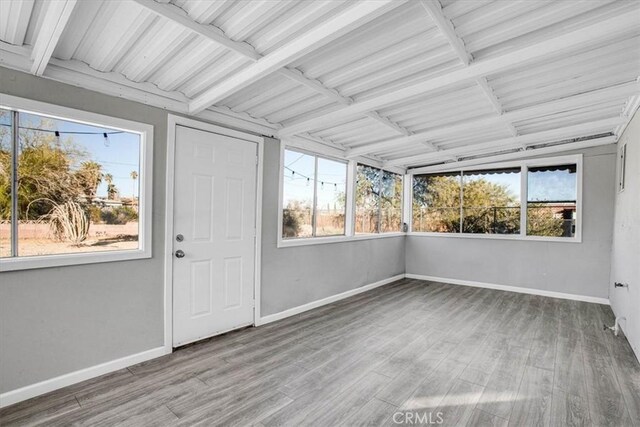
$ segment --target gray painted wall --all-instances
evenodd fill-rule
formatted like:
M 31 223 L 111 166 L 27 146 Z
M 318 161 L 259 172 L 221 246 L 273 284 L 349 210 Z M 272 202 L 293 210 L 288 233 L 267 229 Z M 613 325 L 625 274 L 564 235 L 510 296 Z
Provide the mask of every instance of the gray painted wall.
M 278 208 L 280 141 L 266 138 L 264 161 L 264 170 L 262 254 L 262 296 L 261 315 L 266 316 L 385 279 L 404 272 L 404 261 L 405 253 L 404 236 L 285 248 L 277 248 L 277 234 L 274 228 L 277 224 L 278 216 Z
M 611 304 L 615 315 L 626 317 L 626 322 L 621 322 L 622 327 L 636 355 L 640 361 L 640 113 L 636 112 L 635 116 L 621 138 L 619 144 L 627 142 L 626 180 L 625 191 L 616 194 L 615 203 L 615 219 L 613 233 L 611 277 L 609 292 Z M 612 284 L 616 281 L 629 284 L 629 288 L 614 288 Z
M 574 243 L 442 237 L 408 236 L 406 242 L 406 273 L 545 290 L 587 296 L 607 298 L 610 269 L 611 232 L 613 225 L 613 203 L 615 182 L 615 145 L 584 150 L 583 177 L 583 243 Z
M 0 86 L 3 92 L 12 95 L 150 124 L 154 126 L 153 259 L 0 273 L 0 392 L 5 392 L 74 371 L 158 347 L 163 345 L 163 236 L 165 195 L 166 111 L 2 68 L 0 68 Z
M 153 259 L 0 273 L 0 394 L 5 392 L 163 345 L 163 271 L 166 145 L 167 111 L 40 78 L 0 67 L 0 90 L 7 94 L 154 125 Z M 265 152 L 264 183 L 262 303 L 263 315 L 275 313 L 399 274 L 404 272 L 404 237 L 281 249 L 276 249 L 279 154 L 279 141 L 268 139 Z

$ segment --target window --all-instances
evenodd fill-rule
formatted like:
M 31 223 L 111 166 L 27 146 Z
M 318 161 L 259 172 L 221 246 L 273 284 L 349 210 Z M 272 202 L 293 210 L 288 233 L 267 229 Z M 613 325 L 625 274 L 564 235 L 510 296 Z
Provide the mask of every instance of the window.
M 355 229 L 356 234 L 396 232 L 402 231 L 402 176 L 397 174 L 362 164 L 357 164 L 356 190 Z
M 145 148 L 152 133 L 151 126 L 96 115 L 7 96 L 3 96 L 3 101 L 12 101 L 0 109 L 0 256 L 3 270 L 94 262 L 150 256 L 150 226 L 147 222 L 149 212 L 144 197 L 151 157 L 145 158 Z M 115 256 L 103 256 L 110 253 Z
M 520 234 L 520 168 L 510 168 L 508 169 L 499 169 L 462 172 L 463 187 L 462 192 L 462 233 L 493 234 Z
M 527 230 L 527 235 L 534 236 L 569 237 L 575 237 L 575 229 L 577 198 L 577 181 L 576 176 L 577 168 L 576 164 L 569 164 L 545 167 L 529 167 L 528 171 Z
M 497 167 L 418 175 L 413 175 L 412 231 L 472 235 L 501 235 L 517 237 L 554 238 L 572 238 L 577 236 L 578 206 L 578 174 L 580 161 L 576 161 L 576 156 L 571 156 L 572 162 L 562 162 L 558 159 L 525 161 L 503 167 Z M 526 204 L 522 193 L 526 188 Z
M 461 195 L 461 172 L 427 175 L 414 175 L 413 180 L 413 231 L 424 232 L 460 233 Z
M 283 185 L 282 225 L 282 237 L 286 239 L 345 235 L 346 197 L 346 184 L 347 166 L 345 162 L 336 161 L 310 154 L 287 149 L 284 152 Z

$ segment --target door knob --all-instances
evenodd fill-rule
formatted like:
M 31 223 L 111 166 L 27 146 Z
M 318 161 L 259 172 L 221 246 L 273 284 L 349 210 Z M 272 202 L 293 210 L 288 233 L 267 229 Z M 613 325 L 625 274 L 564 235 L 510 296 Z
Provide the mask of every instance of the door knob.
M 183 250 L 178 250 L 175 253 L 175 255 L 177 258 L 181 258 L 185 257 L 185 254 Z

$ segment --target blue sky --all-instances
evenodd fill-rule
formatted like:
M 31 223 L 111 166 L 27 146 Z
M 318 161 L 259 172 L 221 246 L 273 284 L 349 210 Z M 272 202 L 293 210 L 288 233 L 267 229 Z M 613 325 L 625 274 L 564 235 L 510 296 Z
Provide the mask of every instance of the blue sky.
M 46 118 L 50 122 L 46 129 L 62 131 L 61 138 L 66 141 L 71 140 L 76 147 L 86 152 L 87 158 L 81 160 L 92 160 L 102 165 L 103 174 L 111 174 L 114 178 L 113 182 L 119 191 L 121 197 L 130 197 L 135 193 L 137 197 L 139 179 L 134 182 L 130 176 L 131 172 L 135 170 L 139 175 L 140 139 L 139 135 L 134 133 L 121 133 L 108 135 L 108 145 L 106 144 L 102 133 L 107 132 L 118 132 L 112 129 L 92 126 L 68 121 Z M 20 125 L 39 128 L 43 128 L 46 123 L 42 123 L 39 116 L 25 113 L 20 113 Z M 97 196 L 106 196 L 107 184 L 103 181 L 97 191 Z M 97 135 L 65 134 L 63 132 L 97 132 Z
M 313 198 L 313 189 L 315 161 L 313 156 L 285 149 L 285 159 L 283 205 L 286 206 L 290 201 L 297 200 L 311 205 Z M 318 192 L 317 197 L 319 207 L 326 208 L 328 204 L 332 209 L 338 201 L 338 196 L 345 192 L 346 186 L 346 163 L 337 162 L 325 159 L 318 158 Z
M 576 174 L 561 170 L 559 171 L 529 172 L 528 177 L 528 201 L 537 201 L 576 200 L 577 189 L 576 188 Z M 501 174 L 483 175 L 484 179 L 490 182 L 506 186 L 509 192 L 520 199 L 520 173 L 503 173 Z

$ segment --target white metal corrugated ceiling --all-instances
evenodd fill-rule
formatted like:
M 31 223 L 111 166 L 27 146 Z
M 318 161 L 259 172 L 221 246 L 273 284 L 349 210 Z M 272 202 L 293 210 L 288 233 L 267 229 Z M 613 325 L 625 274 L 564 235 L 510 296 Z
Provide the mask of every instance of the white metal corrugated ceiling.
M 581 138 L 594 143 L 614 143 L 640 103 L 640 2 L 624 0 L 369 0 L 355 1 L 333 0 L 171 0 L 74 1 L 12 0 L 0 2 L 0 65 L 91 89 L 286 139 L 324 144 L 342 150 L 347 157 L 366 156 L 389 166 L 405 167 L 446 162 Z

